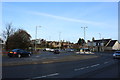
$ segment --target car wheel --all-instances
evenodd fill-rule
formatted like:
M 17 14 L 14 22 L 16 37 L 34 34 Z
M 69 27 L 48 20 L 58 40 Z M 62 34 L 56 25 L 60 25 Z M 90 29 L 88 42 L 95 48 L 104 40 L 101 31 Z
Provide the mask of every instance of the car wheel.
M 28 54 L 29 58 L 31 55 L 32 54 Z
M 18 54 L 18 58 L 21 58 L 21 54 Z

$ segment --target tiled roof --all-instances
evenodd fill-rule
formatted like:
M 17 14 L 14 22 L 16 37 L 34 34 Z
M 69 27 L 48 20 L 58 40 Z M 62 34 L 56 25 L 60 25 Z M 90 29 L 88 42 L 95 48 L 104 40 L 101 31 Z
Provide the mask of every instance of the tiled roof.
M 106 46 L 109 47 L 113 47 L 117 40 L 114 40 L 110 41 L 110 43 Z
M 99 40 L 95 40 L 92 42 L 100 43 L 104 43 L 104 47 L 111 39 L 101 39 Z

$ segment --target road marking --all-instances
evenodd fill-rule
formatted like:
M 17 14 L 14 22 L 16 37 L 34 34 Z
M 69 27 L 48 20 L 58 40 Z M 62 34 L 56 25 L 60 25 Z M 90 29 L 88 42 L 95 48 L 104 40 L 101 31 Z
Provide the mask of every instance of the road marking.
M 31 79 L 36 79 L 49 77 L 56 76 L 60 74 L 58 73 L 54 73 L 52 74 L 46 75 L 38 77 L 35 77 Z
M 41 56 L 37 56 L 35 57 L 39 57 Z
M 85 69 L 92 67 L 95 67 L 100 65 L 101 64 L 96 64 L 94 65 L 85 67 L 74 69 L 74 71 L 77 71 Z
M 88 68 L 89 68 L 89 66 L 85 67 Z
M 74 69 L 74 71 L 77 71 L 85 69 L 85 67 L 82 68 Z
M 104 62 L 104 64 L 107 64 L 109 62 Z
M 79 69 L 81 69 L 81 70 L 86 68 L 84 67 Z
M 90 66 L 93 67 L 100 65 L 101 64 L 96 64 L 94 65 Z

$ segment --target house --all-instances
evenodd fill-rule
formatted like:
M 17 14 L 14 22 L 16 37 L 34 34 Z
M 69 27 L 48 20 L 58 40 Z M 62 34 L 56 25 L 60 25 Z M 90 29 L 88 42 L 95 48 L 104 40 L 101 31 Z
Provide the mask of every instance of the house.
M 120 50 L 120 44 L 118 40 L 106 39 L 99 39 L 101 40 L 96 40 L 90 41 L 86 44 L 88 44 L 88 48 L 92 50 L 93 51 L 109 51 L 116 50 Z
M 31 44 L 33 47 L 34 48 L 36 42 L 36 47 L 39 48 L 62 48 L 63 49 L 68 48 L 72 48 L 73 44 L 73 43 L 65 41 L 67 42 L 65 42 L 61 40 L 62 41 L 47 41 L 43 39 L 34 39 L 36 40 L 31 40 Z
M 0 37 L 0 52 L 3 48 L 4 42 Z

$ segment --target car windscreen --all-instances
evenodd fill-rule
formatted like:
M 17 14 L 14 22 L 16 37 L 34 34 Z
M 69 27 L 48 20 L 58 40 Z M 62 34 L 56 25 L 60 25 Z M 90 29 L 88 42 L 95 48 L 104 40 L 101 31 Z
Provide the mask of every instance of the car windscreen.
M 16 51 L 20 51 L 20 49 L 14 49 L 11 51 L 15 52 Z

